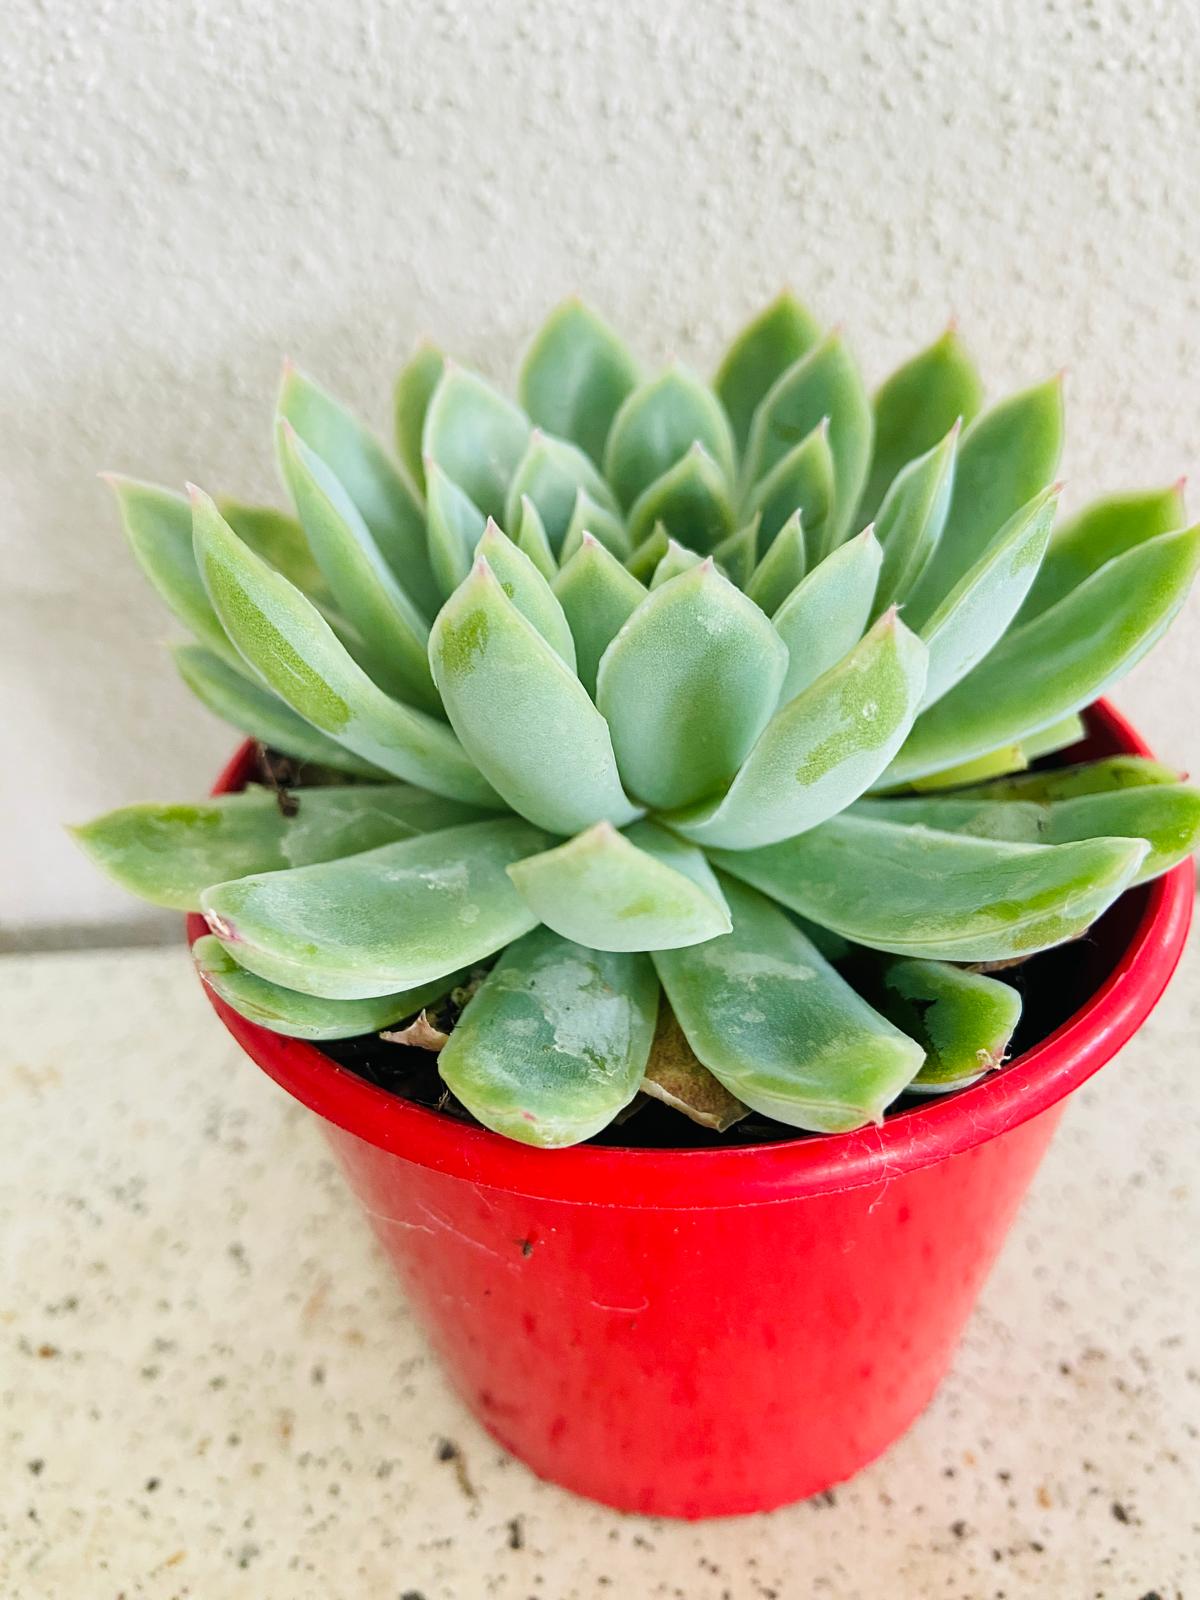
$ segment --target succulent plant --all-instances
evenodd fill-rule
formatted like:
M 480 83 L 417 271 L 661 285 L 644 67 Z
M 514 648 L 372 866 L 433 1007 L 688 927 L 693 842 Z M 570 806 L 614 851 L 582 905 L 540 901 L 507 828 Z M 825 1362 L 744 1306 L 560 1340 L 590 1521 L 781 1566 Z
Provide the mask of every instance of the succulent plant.
M 1001 1064 L 1021 1008 L 1017 990 L 987 970 L 1079 936 L 1123 891 L 1180 861 L 1200 835 L 1200 795 L 1154 763 L 1127 758 L 1025 771 L 1081 737 L 1080 711 L 1144 654 L 1181 604 L 1200 555 L 1177 488 L 1109 499 L 1054 527 L 1063 408 L 1057 380 L 981 409 L 981 383 L 953 329 L 869 394 L 845 345 L 785 293 L 738 335 L 710 386 L 678 362 L 648 378 L 614 331 L 576 300 L 554 311 L 524 356 L 516 401 L 424 345 L 399 375 L 394 456 L 309 378 L 289 366 L 279 396 L 275 447 L 296 515 L 112 478 L 134 554 L 195 642 L 176 650 L 179 671 L 207 706 L 317 779 L 282 806 L 268 787 L 185 806 L 130 806 L 77 830 L 99 865 L 151 902 L 203 912 L 211 932 L 194 951 L 203 978 L 232 1008 L 276 1031 L 320 1041 L 388 1028 L 453 992 L 466 999 L 437 1060 L 447 1086 L 485 1126 L 534 1145 L 565 1145 L 594 1135 L 645 1091 L 718 1128 L 753 1110 L 814 1133 L 876 1121 L 902 1091 L 945 1092 Z

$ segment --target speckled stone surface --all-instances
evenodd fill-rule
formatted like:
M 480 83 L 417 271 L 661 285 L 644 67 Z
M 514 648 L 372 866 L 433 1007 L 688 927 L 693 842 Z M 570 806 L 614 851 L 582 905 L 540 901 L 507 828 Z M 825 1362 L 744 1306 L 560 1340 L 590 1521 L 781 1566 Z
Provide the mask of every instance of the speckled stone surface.
M 0 1122 L 0 1595 L 5 1600 L 484 1600 L 653 1600 L 933 1600 L 1192 1600 L 1200 1594 L 1200 1111 L 1197 1093 L 1200 960 L 1194 947 L 1168 998 L 1123 1058 L 1077 1096 L 939 1397 L 915 1429 L 872 1469 L 827 1497 L 766 1516 L 695 1526 L 616 1516 L 540 1483 L 495 1448 L 446 1389 L 309 1117 L 241 1056 L 208 1011 L 181 950 L 19 958 L 0 963 Z

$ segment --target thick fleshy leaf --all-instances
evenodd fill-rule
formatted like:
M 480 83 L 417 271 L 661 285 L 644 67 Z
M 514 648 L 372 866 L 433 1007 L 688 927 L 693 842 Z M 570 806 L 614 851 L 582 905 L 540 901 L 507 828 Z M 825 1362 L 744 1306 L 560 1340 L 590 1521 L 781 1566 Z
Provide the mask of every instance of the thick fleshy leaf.
M 875 517 L 892 483 L 907 464 L 932 449 L 959 420 L 968 425 L 979 410 L 983 396 L 982 382 L 955 329 L 951 327 L 932 345 L 901 366 L 877 391 L 873 403 L 875 430 L 871 467 L 858 512 L 858 520 L 863 523 Z
M 245 734 L 301 762 L 314 763 L 357 775 L 378 778 L 387 776 L 383 769 L 365 760 L 324 735 L 298 715 L 275 694 L 200 645 L 186 645 L 173 648 L 174 663 L 187 686 L 210 711 Z
M 460 974 L 450 974 L 414 988 L 387 995 L 352 1000 L 324 999 L 288 989 L 258 976 L 241 967 L 216 937 L 209 935 L 195 941 L 191 952 L 201 979 L 222 1001 L 248 1020 L 282 1035 L 316 1041 L 353 1037 L 389 1027 L 446 993 Z
M 485 805 L 496 803 L 495 793 L 475 769 L 451 732 L 438 720 L 387 697 L 357 665 L 315 607 L 296 588 L 252 553 L 223 521 L 210 499 L 197 490 L 193 498 L 194 532 L 198 564 L 213 604 L 230 638 L 265 681 L 298 715 L 376 767 L 440 794 Z
M 813 430 L 781 458 L 752 490 L 746 502 L 747 510 L 761 515 L 760 548 L 765 552 L 789 518 L 798 511 L 805 527 L 811 568 L 828 553 L 830 528 L 829 516 L 834 500 L 834 464 L 829 442 L 829 420 L 823 418 Z
M 503 517 L 509 483 L 526 449 L 530 434 L 530 423 L 520 408 L 475 374 L 449 363 L 428 404 L 422 438 L 422 454 L 433 459 L 486 516 Z
M 106 474 L 104 480 L 115 494 L 128 540 L 139 565 L 172 612 L 207 649 L 228 661 L 234 668 L 244 668 L 240 654 L 229 640 L 209 598 L 197 566 L 193 548 L 191 507 L 186 497 L 156 485 L 113 474 Z
M 592 949 L 611 951 L 648 951 L 698 943 L 729 931 L 729 915 L 717 881 L 701 853 L 651 822 L 640 822 L 623 834 L 604 822 L 539 855 L 514 863 L 508 870 L 511 879 L 540 922 Z
M 851 813 L 883 821 L 988 839 L 1055 845 L 1096 838 L 1128 838 L 1148 841 L 1150 849 L 1131 883 L 1150 881 L 1189 855 L 1200 841 L 1200 792 L 1184 783 L 1153 783 L 1049 801 L 952 795 L 872 800 L 857 804 Z
M 716 863 L 793 910 L 857 943 L 901 954 L 966 962 L 1001 960 L 1030 954 L 1080 935 L 1133 880 L 1149 848 L 1143 840 L 1104 838 L 1056 846 L 1014 844 L 911 828 L 847 814 L 809 832 L 759 850 L 714 852 Z
M 515 529 L 519 524 L 522 498 L 526 496 L 536 505 L 552 548 L 560 549 L 570 526 L 579 491 L 583 491 L 591 502 L 616 514 L 617 507 L 607 484 L 589 457 L 577 446 L 535 428 L 530 435 L 526 450 L 514 471 L 507 494 L 504 522 L 506 528 Z
M 605 650 L 646 595 L 646 590 L 598 540 L 589 534 L 583 536 L 581 547 L 556 576 L 552 586 L 567 618 L 575 643 L 577 673 L 588 693 L 594 696 L 598 666 Z
M 1038 575 L 1018 617 L 1023 623 L 1056 603 L 1111 559 L 1156 536 L 1184 527 L 1186 520 L 1182 481 L 1167 489 L 1120 495 L 1094 502 L 1055 531 Z
M 849 653 L 862 637 L 869 623 L 882 554 L 871 529 L 866 529 L 809 572 L 774 614 L 774 625 L 790 656 L 780 698 L 783 705 L 798 695 Z
M 403 589 L 428 618 L 441 602 L 428 562 L 425 545 L 425 518 L 418 493 L 377 440 L 352 414 L 294 366 L 286 366 L 277 403 L 278 414 L 286 418 L 306 445 L 320 458 L 339 481 L 365 521 L 386 564 Z
M 509 863 L 549 846 L 549 837 L 520 818 L 504 817 L 466 824 L 404 840 L 335 861 L 246 877 L 207 888 L 201 902 L 210 928 L 243 966 L 260 976 L 302 992 L 337 999 L 365 998 L 415 987 L 474 964 L 529 930 L 536 921 L 505 874 Z
M 968 760 L 1062 719 L 1090 702 L 1133 666 L 1160 636 L 1184 600 L 1200 559 L 1200 528 L 1161 535 L 1112 560 L 1046 612 L 1010 630 L 988 656 L 935 705 L 922 714 L 887 777 L 889 782 L 902 783 Z
M 1084 738 L 1086 730 L 1082 717 L 1077 713 L 1072 714 L 1034 733 L 1023 735 L 1021 741 L 1004 745 L 967 761 L 913 780 L 910 787 L 912 792 L 933 792 L 957 789 L 1001 776 L 1024 771 L 1039 757 L 1070 747 Z
M 731 534 L 713 549 L 712 554 L 717 565 L 739 589 L 745 590 L 755 569 L 760 531 L 760 518 L 756 513 L 750 520 Z
M 1057 490 L 1045 490 L 1014 515 L 989 545 L 981 557 L 953 588 L 919 632 L 930 654 L 924 704 L 929 705 L 941 698 L 989 652 L 1007 630 L 1037 574 L 1038 567 L 1048 545 L 1057 503 Z
M 868 983 L 867 994 L 880 1011 L 925 1050 L 925 1062 L 909 1090 L 926 1094 L 941 1093 L 965 1086 L 1002 1065 L 1022 1010 L 1021 996 L 1015 988 L 994 978 L 939 961 L 884 958 L 875 980 Z
M 747 595 L 769 616 L 778 611 L 804 578 L 806 570 L 806 543 L 801 513 L 797 510 L 787 520 L 771 543 L 765 555 L 755 568 L 746 588 Z
M 729 881 L 724 886 L 733 916 L 733 932 L 695 947 L 656 953 L 653 958 L 670 1004 L 694 1052 L 735 1097 L 764 1115 L 815 1132 L 842 1132 L 882 1119 L 883 1112 L 919 1071 L 924 1052 L 856 994 L 782 910 L 741 884 Z
M 665 528 L 660 523 L 653 531 L 624 561 L 628 571 L 641 582 L 648 584 L 662 559 L 666 555 L 670 540 Z
M 510 600 L 486 561 L 480 561 L 439 614 L 430 637 L 431 662 L 451 723 L 479 769 L 514 810 L 556 833 L 572 834 L 602 819 L 620 826 L 639 815 L 622 790 L 608 728 L 577 677 Z
M 490 519 L 474 553 L 474 557 L 485 561 L 513 605 L 530 623 L 571 670 L 575 669 L 575 646 L 568 620 L 552 588 L 531 560 Z
M 904 465 L 885 495 L 874 530 L 883 551 L 883 561 L 875 595 L 876 614 L 905 599 L 933 553 L 943 531 L 953 488 L 958 432 L 957 422 L 945 438 L 928 452 Z
M 976 419 L 962 436 L 958 449 L 953 492 L 943 533 L 906 601 L 906 614 L 911 626 L 920 627 L 985 551 L 1010 518 L 1053 481 L 1062 447 L 1063 415 L 1061 378 L 1011 396 Z
M 710 559 L 659 587 L 632 615 L 600 660 L 596 702 L 608 722 L 620 770 L 629 792 L 652 807 L 682 807 L 716 792 L 730 781 L 773 711 L 786 666 L 786 650 L 759 609 L 714 569 Z
M 605 450 L 605 473 L 623 506 L 628 507 L 688 451 L 694 442 L 699 442 L 731 482 L 733 477 L 735 448 L 728 418 L 712 391 L 693 373 L 678 363 L 630 394 L 615 417 Z
M 726 475 L 701 444 L 695 443 L 664 474 L 649 485 L 633 504 L 627 520 L 628 533 L 635 548 L 661 523 L 670 535 L 700 554 L 707 554 L 735 529 L 736 519 Z
M 209 885 L 248 874 L 317 863 L 484 816 L 482 811 L 402 784 L 306 787 L 294 799 L 295 810 L 284 811 L 272 789 L 256 788 L 194 804 L 139 804 L 112 811 L 71 831 L 93 861 L 125 888 L 152 903 L 182 910 L 198 910 L 201 892 Z
M 476 546 L 483 534 L 487 520 L 471 499 L 431 458 L 426 465 L 427 501 L 427 534 L 430 563 L 442 595 L 447 598 L 466 577 L 470 570 Z
M 672 539 L 668 539 L 667 549 L 655 569 L 650 581 L 650 590 L 654 591 L 681 574 L 700 565 L 705 558 Z
M 1043 803 L 1152 785 L 1171 785 L 1181 781 L 1181 775 L 1174 769 L 1151 759 L 1132 756 L 1115 756 L 1065 767 L 1026 772 L 956 791 L 954 799 L 1019 800 Z
M 834 332 L 781 375 L 762 402 L 756 416 L 747 447 L 742 478 L 744 489 L 760 483 L 767 473 L 827 417 L 829 421 L 829 443 L 834 467 L 834 493 L 824 545 L 826 549 L 836 548 L 848 531 L 862 492 L 871 456 L 873 423 L 871 408 L 860 374 L 840 334 Z M 811 535 L 815 524 L 809 515 L 805 521 Z
M 305 444 L 285 417 L 280 421 L 278 445 L 281 465 L 311 548 L 342 614 L 348 619 L 361 642 L 360 661 L 383 690 L 436 715 L 441 709 L 429 669 L 427 651 L 428 626 L 419 610 L 393 575 L 353 501 L 326 463 Z
M 584 532 L 588 532 L 620 560 L 628 556 L 632 547 L 626 527 L 620 517 L 599 504 L 581 489 L 577 495 L 569 526 L 557 554 L 561 567 L 579 550 Z
M 655 1034 L 640 1086 L 641 1092 L 680 1112 L 698 1124 L 722 1133 L 747 1116 L 749 1108 L 731 1094 L 696 1056 L 669 1004 L 660 1003 Z
M 216 497 L 218 511 L 243 541 L 258 555 L 302 590 L 324 611 L 333 606 L 333 596 L 307 542 L 303 527 L 297 519 L 271 507 L 251 505 L 225 497 Z M 185 502 L 190 529 L 191 507 Z
M 397 378 L 394 391 L 394 428 L 397 451 L 400 459 L 418 488 L 425 489 L 425 474 L 422 443 L 425 417 L 431 397 L 441 379 L 445 365 L 445 359 L 441 351 L 427 341 L 422 341 L 402 368 Z
M 788 290 L 783 291 L 739 332 L 721 361 L 712 384 L 729 417 L 739 452 L 745 448 L 757 407 L 779 377 L 817 344 L 821 332 L 819 324 Z
M 536 506 L 528 496 L 522 496 L 515 540 L 516 545 L 528 558 L 547 581 L 552 583 L 558 572 L 559 566 L 552 549 L 541 518 Z
M 811 829 L 837 813 L 870 786 L 899 747 L 915 715 L 923 690 L 926 660 L 924 646 L 892 613 L 886 614 L 845 658 L 775 713 L 724 796 L 675 818 L 672 825 L 680 834 L 703 845 L 736 850 L 767 844 Z
M 522 1142 L 547 1148 L 579 1143 L 604 1128 L 637 1094 L 653 1036 L 658 1002 L 658 985 L 648 956 L 591 951 L 540 927 L 507 950 L 466 1007 L 438 1059 L 439 1074 L 454 1094 L 486 1127 Z
M 579 446 L 599 465 L 614 416 L 641 376 L 636 361 L 616 332 L 590 308 L 573 297 L 555 309 L 536 334 L 522 362 L 518 378 L 518 396 L 533 423 Z

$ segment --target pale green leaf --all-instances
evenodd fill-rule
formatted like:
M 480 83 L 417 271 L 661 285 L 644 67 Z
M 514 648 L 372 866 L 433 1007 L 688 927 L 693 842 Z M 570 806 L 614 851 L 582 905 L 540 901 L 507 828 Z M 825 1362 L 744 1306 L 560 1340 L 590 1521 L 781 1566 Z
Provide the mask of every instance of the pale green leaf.
M 448 362 L 428 405 L 422 438 L 422 455 L 433 459 L 464 491 L 485 516 L 503 517 L 509 483 L 527 447 L 531 424 L 521 409 L 478 376 Z
M 956 423 L 946 437 L 928 452 L 906 464 L 887 490 L 874 527 L 884 555 L 875 595 L 875 615 L 904 599 L 920 576 L 935 549 L 943 531 L 953 488 L 959 428 Z
M 957 791 L 954 799 L 1008 799 L 1047 802 L 1152 785 L 1171 785 L 1181 781 L 1181 775 L 1174 769 L 1151 759 L 1134 756 L 1114 756 L 1068 766 L 1027 772 Z
M 332 608 L 333 596 L 308 544 L 302 525 L 298 520 L 272 507 L 250 505 L 219 495 L 215 502 L 221 515 L 243 541 L 258 555 L 298 587 L 324 611 Z M 185 501 L 189 529 L 188 538 L 190 546 L 191 506 Z
M 652 592 L 675 577 L 700 565 L 704 558 L 670 538 L 665 553 L 655 569 L 649 586 Z
M 527 496 L 522 496 L 515 543 L 548 582 L 553 582 L 559 570 L 559 566 L 552 549 L 541 518 L 536 506 Z
M 968 425 L 979 410 L 983 397 L 982 382 L 954 327 L 950 328 L 932 345 L 901 366 L 877 391 L 873 403 L 875 429 L 872 462 L 857 517 L 863 524 L 875 517 L 891 485 L 905 466 L 934 447 L 960 421 Z
M 604 822 L 539 855 L 514 863 L 507 871 L 537 919 L 565 937 L 600 951 L 646 951 L 698 943 L 729 931 L 730 923 L 722 893 L 702 854 L 651 822 L 640 822 L 623 834 Z
M 760 849 L 712 853 L 717 864 L 793 910 L 855 942 L 900 954 L 966 962 L 1004 960 L 1033 953 L 1081 934 L 1133 880 L 1149 848 L 1144 841 L 1106 838 L 1050 847 L 987 840 L 880 822 L 874 818 L 844 815 L 804 834 Z
M 532 421 L 552 433 L 575 443 L 599 465 L 614 416 L 641 376 L 636 362 L 620 337 L 601 317 L 577 299 L 569 299 L 552 312 L 533 340 L 523 360 L 518 379 L 518 397 Z
M 530 435 L 527 447 L 513 474 L 507 493 L 504 521 L 505 528 L 516 528 L 520 520 L 522 498 L 527 496 L 536 506 L 552 548 L 560 549 L 570 526 L 579 493 L 583 490 L 590 502 L 616 515 L 617 507 L 607 484 L 588 456 L 575 445 L 534 428 Z
M 665 528 L 659 523 L 652 532 L 626 559 L 625 564 L 630 574 L 643 583 L 648 584 L 659 564 L 667 552 L 670 540 Z
M 869 985 L 868 996 L 883 1014 L 925 1050 L 926 1060 L 909 1090 L 925 1094 L 942 1093 L 965 1086 L 1002 1065 L 1023 1008 L 1018 990 L 996 979 L 940 961 L 883 958 L 877 979 Z
M 739 332 L 721 361 L 712 384 L 730 419 L 738 449 L 744 451 L 757 407 L 779 377 L 818 342 L 821 331 L 818 323 L 789 290 L 783 291 Z
M 881 1119 L 885 1109 L 914 1077 L 922 1063 L 923 1050 L 866 1003 L 841 977 L 782 910 L 738 882 L 723 883 L 734 921 L 731 933 L 690 948 L 658 952 L 652 957 L 673 1010 L 695 1054 L 735 1097 L 763 1115 L 815 1132 L 844 1132 Z
M 694 443 L 686 453 L 640 494 L 630 510 L 627 521 L 628 534 L 635 548 L 661 523 L 670 535 L 701 555 L 708 553 L 734 530 L 736 522 L 728 481 L 723 471 L 700 443 Z
M 703 845 L 742 850 L 780 840 L 816 827 L 861 795 L 884 769 L 901 744 L 919 705 L 925 679 L 926 653 L 922 644 L 891 612 L 886 614 L 848 655 L 778 711 L 765 728 L 724 796 L 675 817 L 671 825 L 682 835 Z
M 575 668 L 575 646 L 568 620 L 552 588 L 531 560 L 490 519 L 475 549 L 474 557 L 485 561 L 499 582 L 506 596 L 571 670 Z
M 427 534 L 430 563 L 442 595 L 448 598 L 469 573 L 476 547 L 483 534 L 487 519 L 470 498 L 431 458 L 426 469 L 427 499 Z
M 600 660 L 596 702 L 608 722 L 620 770 L 629 792 L 652 807 L 682 807 L 714 793 L 730 781 L 773 711 L 786 665 L 786 650 L 759 609 L 716 571 L 709 559 L 656 589 L 632 615 Z
M 829 519 L 834 497 L 834 464 L 829 442 L 828 419 L 823 419 L 801 441 L 790 449 L 752 489 L 746 502 L 747 511 L 761 515 L 760 548 L 766 551 L 790 518 L 798 511 L 804 524 L 809 551 L 808 566 L 813 567 L 830 551 L 833 526 Z
M 781 691 L 781 703 L 786 704 L 847 655 L 863 636 L 871 616 L 873 597 L 883 556 L 871 529 L 865 530 L 808 573 L 774 614 L 774 626 L 789 653 L 789 664 Z
M 626 527 L 620 517 L 595 501 L 582 488 L 577 495 L 571 519 L 557 556 L 560 566 L 564 566 L 581 546 L 584 534 L 589 533 L 620 560 L 630 554 L 631 544 Z
M 486 805 L 495 803 L 495 795 L 443 723 L 384 694 L 352 659 L 315 607 L 293 585 L 253 554 L 223 521 L 210 499 L 197 490 L 193 499 L 194 535 L 198 564 L 215 609 L 232 641 L 266 682 L 299 716 L 376 767 L 440 794 Z
M 653 1037 L 659 988 L 648 956 L 587 950 L 541 927 L 508 949 L 468 1004 L 438 1059 L 439 1073 L 453 1093 L 485 1127 L 528 1144 L 556 1148 L 580 1142 L 605 1128 L 637 1093 Z
M 392 574 L 426 617 L 432 615 L 441 602 L 426 555 L 424 513 L 417 491 L 378 441 L 352 414 L 294 366 L 287 365 L 284 372 L 276 410 L 338 479 L 361 515 Z
M 443 353 L 428 341 L 422 341 L 402 368 L 397 378 L 394 390 L 394 428 L 397 451 L 401 461 L 419 489 L 425 489 L 425 475 L 422 443 L 425 417 L 430 400 L 443 374 L 445 363 Z
M 630 394 L 615 417 L 605 450 L 605 474 L 623 506 L 631 507 L 641 493 L 676 463 L 696 441 L 702 445 L 731 483 L 733 477 L 735 448 L 728 418 L 712 391 L 692 372 L 678 363 Z
M 755 568 L 746 587 L 747 594 L 769 617 L 778 611 L 804 578 L 806 570 L 806 544 L 801 513 L 797 511 L 790 516 L 771 543 L 765 555 Z
M 264 978 L 302 992 L 335 999 L 367 998 L 417 986 L 478 962 L 529 930 L 536 922 L 504 871 L 511 862 L 548 847 L 550 837 L 519 818 L 505 817 L 465 824 L 378 847 L 340 860 L 245 877 L 207 888 L 201 900 L 210 929 L 244 967 Z
M 731 534 L 712 550 L 714 561 L 736 586 L 745 590 L 755 569 L 760 530 L 760 518 L 756 513 L 747 523 Z
M 437 617 L 430 640 L 431 662 L 451 723 L 479 769 L 514 810 L 556 833 L 572 834 L 602 819 L 621 825 L 639 814 L 622 790 L 608 728 L 577 677 L 508 598 L 486 561 L 480 561 Z
M 598 540 L 588 534 L 583 537 L 581 547 L 563 567 L 553 582 L 553 588 L 567 618 L 575 643 L 577 673 L 588 693 L 594 696 L 599 662 L 609 644 L 646 595 L 646 590 Z

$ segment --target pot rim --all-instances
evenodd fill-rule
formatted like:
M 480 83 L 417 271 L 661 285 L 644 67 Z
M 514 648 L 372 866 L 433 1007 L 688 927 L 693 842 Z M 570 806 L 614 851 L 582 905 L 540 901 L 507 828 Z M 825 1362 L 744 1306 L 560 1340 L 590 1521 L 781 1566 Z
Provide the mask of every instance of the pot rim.
M 1187 859 L 1162 877 L 1123 896 L 1134 921 L 1125 947 L 1109 975 L 1079 1010 L 1031 1050 L 969 1088 L 931 1100 L 856 1132 L 719 1148 L 650 1149 L 583 1144 L 553 1151 L 525 1145 L 405 1100 L 338 1065 L 313 1043 L 278 1035 L 239 1016 L 203 986 L 221 1020 L 255 1062 L 282 1088 L 329 1122 L 386 1152 L 481 1186 L 573 1203 L 673 1209 L 743 1206 L 831 1194 L 873 1183 L 885 1185 L 911 1171 L 969 1150 L 1048 1110 L 1103 1066 L 1129 1040 L 1158 1001 L 1180 958 L 1192 916 L 1194 865 Z M 1130 724 L 1105 700 L 1088 709 L 1089 739 L 1121 754 L 1152 754 Z M 214 795 L 242 788 L 251 774 L 256 746 L 247 739 L 222 771 Z M 193 913 L 186 921 L 189 943 L 207 930 L 203 918 Z

